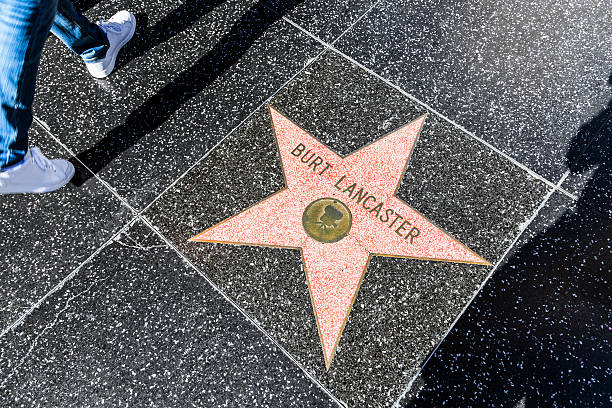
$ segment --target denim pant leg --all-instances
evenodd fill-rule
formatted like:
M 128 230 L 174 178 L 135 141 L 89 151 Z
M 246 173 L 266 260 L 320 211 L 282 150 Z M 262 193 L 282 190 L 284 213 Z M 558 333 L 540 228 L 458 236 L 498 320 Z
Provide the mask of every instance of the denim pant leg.
M 87 20 L 87 18 L 77 11 L 69 0 L 58 0 L 57 13 L 51 31 L 56 36 L 75 53 L 83 58 L 87 62 L 103 58 L 106 54 L 109 44 L 107 36 L 99 26 Z
M 28 141 L 27 134 L 32 121 L 32 108 L 36 79 L 42 50 L 48 33 L 56 13 L 57 0 L 0 0 L 0 170 L 22 161 L 28 149 Z

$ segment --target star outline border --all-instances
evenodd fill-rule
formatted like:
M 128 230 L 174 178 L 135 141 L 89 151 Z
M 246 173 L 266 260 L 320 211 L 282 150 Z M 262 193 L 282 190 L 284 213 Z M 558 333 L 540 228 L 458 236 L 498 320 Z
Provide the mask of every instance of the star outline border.
M 362 283 L 372 258 L 376 256 L 405 259 L 413 259 L 427 261 L 471 264 L 485 266 L 494 266 L 492 264 L 465 245 L 451 234 L 430 220 L 399 197 L 397 193 L 403 180 L 412 156 L 416 147 L 429 112 L 425 113 L 417 118 L 401 125 L 346 155 L 341 155 L 314 136 L 307 130 L 296 123 L 280 110 L 269 103 L 267 107 L 279 161 L 281 165 L 281 170 L 285 187 L 229 217 L 224 219 L 188 240 L 192 242 L 203 242 L 241 246 L 255 246 L 279 249 L 299 250 L 306 279 L 320 342 L 327 372 L 329 370 L 344 330 L 355 302 L 360 291 Z M 221 225 L 269 199 L 288 190 L 292 194 L 288 186 L 287 180 L 276 129 L 272 115 L 272 110 L 276 111 L 292 124 L 302 130 L 330 151 L 343 159 L 374 144 L 382 139 L 419 120 L 423 119 L 410 152 L 406 160 L 397 184 L 392 196 L 411 209 L 473 254 L 485 262 L 453 261 L 443 259 L 415 257 L 373 253 L 364 248 L 369 254 L 354 295 L 352 299 L 330 357 L 328 359 L 326 355 L 318 317 L 315 309 L 315 305 L 310 281 L 308 277 L 307 268 L 302 247 L 287 246 L 225 241 L 209 240 L 200 240 L 196 238 Z M 363 246 L 361 242 L 350 235 L 353 239 Z

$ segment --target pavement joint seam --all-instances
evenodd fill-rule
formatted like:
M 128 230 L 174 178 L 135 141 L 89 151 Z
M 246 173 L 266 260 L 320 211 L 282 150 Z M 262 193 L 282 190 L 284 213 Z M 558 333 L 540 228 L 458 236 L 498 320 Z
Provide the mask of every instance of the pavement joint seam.
M 18 326 L 31 314 L 39 307 L 52 295 L 63 287 L 87 264 L 93 260 L 97 256 L 121 234 L 127 230 L 139 217 L 135 216 L 133 218 L 117 231 L 80 264 L 54 287 L 38 300 L 36 303 L 23 313 L 12 323 L 0 333 L 0 338 L 2 338 Z
M 501 150 L 491 144 L 474 133 L 469 131 L 464 127 L 406 91 L 400 87 L 341 51 L 334 47 L 335 39 L 331 44 L 325 41 L 293 21 L 288 17 L 284 16 L 283 19 L 325 46 L 328 50 L 335 53 L 348 61 L 352 64 L 372 75 L 411 100 L 449 123 L 461 131 L 469 136 L 505 158 L 518 167 L 527 172 L 530 176 L 543 182 L 549 186 L 563 193 L 574 201 L 578 200 L 578 197 L 570 193 L 561 187 L 532 170 L 528 167 Z
M 536 208 L 531 216 L 521 229 L 511 244 L 502 255 L 467 303 L 462 310 L 457 316 L 449 328 L 433 350 L 410 381 L 405 389 L 398 399 L 394 403 L 391 408 L 400 408 L 400 403 L 410 390 L 424 368 L 461 318 L 478 295 L 479 295 L 486 284 L 497 270 L 504 262 L 510 252 L 515 246 L 518 241 L 538 215 L 550 198 L 556 191 L 561 191 L 560 187 L 569 175 L 571 171 L 567 170 L 556 185 L 545 196 L 540 205 Z

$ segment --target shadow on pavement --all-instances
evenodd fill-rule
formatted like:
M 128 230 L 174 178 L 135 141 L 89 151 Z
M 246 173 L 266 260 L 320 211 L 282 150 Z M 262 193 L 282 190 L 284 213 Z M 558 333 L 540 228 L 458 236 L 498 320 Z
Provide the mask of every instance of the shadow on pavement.
M 612 362 L 612 338 L 610 282 L 612 267 L 612 224 L 610 220 L 612 185 L 612 99 L 607 108 L 583 126 L 571 143 L 566 157 L 569 168 L 575 173 L 595 170 L 574 208 L 570 209 L 557 199 L 558 211 L 554 224 L 530 239 L 512 255 L 493 276 L 425 366 L 411 391 L 401 405 L 405 407 L 545 407 L 603 407 L 609 404 L 611 386 L 609 372 Z M 554 214 L 554 204 L 542 210 Z
M 196 61 L 194 65 L 184 71 L 175 79 L 146 101 L 128 116 L 123 124 L 108 132 L 105 137 L 89 149 L 78 154 L 76 159 L 70 159 L 78 170 L 71 183 L 77 186 L 83 185 L 92 175 L 82 167 L 79 160 L 95 173 L 99 172 L 115 158 L 138 142 L 141 138 L 156 129 L 184 104 L 204 89 L 236 63 L 268 28 L 304 0 L 290 0 L 278 2 L 273 12 L 267 0 L 262 0 L 253 5 L 231 28 L 229 32 L 207 53 Z M 167 33 L 162 33 L 160 25 L 156 25 L 150 29 L 158 35 L 153 40 L 145 40 L 143 45 L 132 50 L 133 55 L 139 55 L 149 49 L 160 41 L 173 35 L 172 26 Z M 177 23 L 185 24 L 185 20 L 176 15 L 168 18 Z M 194 4 L 201 2 L 190 2 Z
M 159 45 L 167 41 L 176 35 L 186 30 L 204 16 L 226 1 L 227 0 L 186 0 L 177 8 L 172 11 L 153 26 L 148 27 L 148 16 L 145 14 L 136 14 L 137 28 L 133 40 L 122 51 L 117 61 L 115 69 L 118 70 L 128 62 L 145 54 L 150 50 Z
M 93 7 L 97 4 L 101 2 L 101 0 L 73 0 L 72 3 L 76 9 L 82 13 L 89 9 Z

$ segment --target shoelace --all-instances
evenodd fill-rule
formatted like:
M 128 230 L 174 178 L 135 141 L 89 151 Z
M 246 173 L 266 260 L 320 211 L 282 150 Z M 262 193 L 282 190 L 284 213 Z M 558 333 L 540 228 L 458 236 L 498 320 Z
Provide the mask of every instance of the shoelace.
M 115 33 L 119 33 L 121 32 L 121 28 L 120 24 L 106 20 L 99 20 L 98 24 L 105 30 L 109 29 L 115 32 Z
M 35 164 L 44 171 L 44 170 L 51 169 L 55 172 L 56 172 L 56 168 L 55 167 L 50 160 L 47 159 L 40 151 L 37 147 L 35 147 L 31 149 L 30 148 L 31 156 Z

